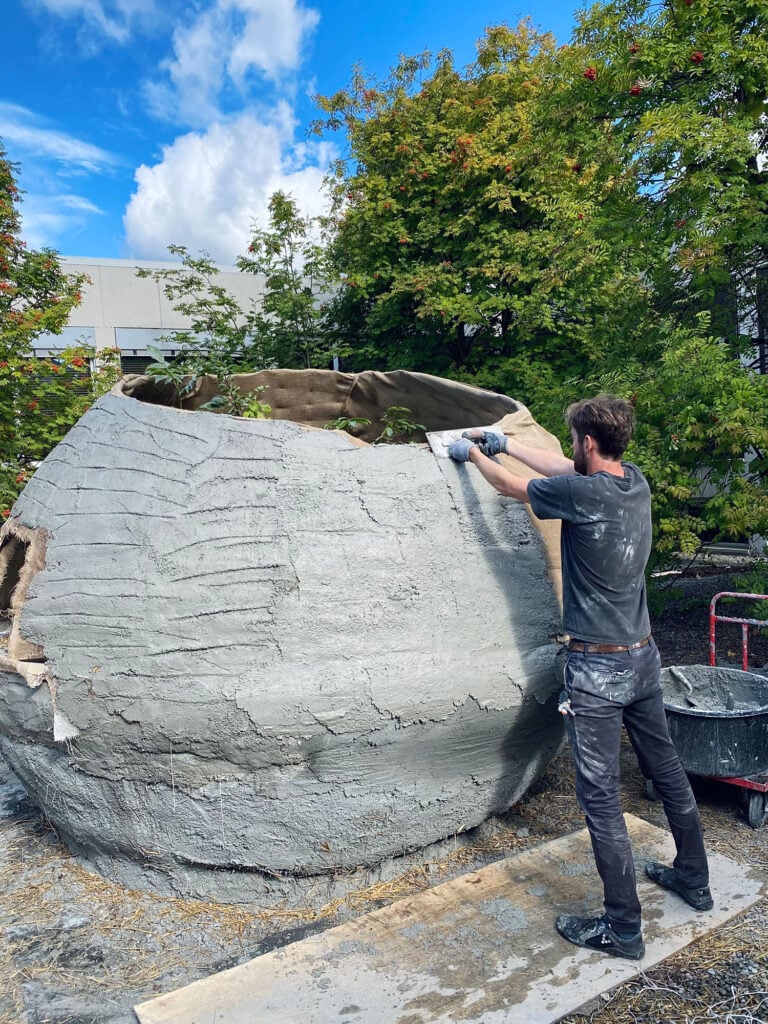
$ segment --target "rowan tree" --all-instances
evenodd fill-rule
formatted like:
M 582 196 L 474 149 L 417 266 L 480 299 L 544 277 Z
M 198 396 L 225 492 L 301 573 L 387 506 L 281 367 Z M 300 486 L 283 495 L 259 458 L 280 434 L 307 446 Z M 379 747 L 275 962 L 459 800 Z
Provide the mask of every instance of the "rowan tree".
M 622 0 L 594 5 L 580 20 L 575 39 L 575 57 L 596 71 L 588 92 L 588 109 L 595 118 L 609 119 L 628 165 L 633 165 L 637 177 L 638 207 L 635 235 L 649 240 L 646 274 L 653 282 L 656 308 L 662 312 L 673 311 L 678 322 L 692 323 L 698 311 L 709 309 L 714 329 L 737 349 L 749 345 L 743 330 L 757 308 L 767 314 L 764 276 L 768 254 L 768 176 L 764 167 L 768 143 L 768 6 L 761 0 L 666 0 L 662 5 L 645 0 Z
M 49 248 L 29 250 L 19 234 L 19 192 L 15 176 L 16 169 L 0 143 L 0 518 L 7 518 L 13 502 L 38 463 L 57 444 L 93 400 L 98 390 L 104 390 L 116 379 L 119 363 L 116 353 L 102 353 L 99 373 L 93 378 L 87 370 L 93 351 L 84 345 L 73 346 L 54 360 L 37 360 L 34 355 L 35 341 L 45 334 L 60 335 L 72 309 L 80 302 L 84 276 L 66 274 L 61 267 L 56 252 Z
M 635 190 L 609 126 L 587 120 L 577 124 L 566 107 L 566 132 L 555 118 L 549 98 L 558 87 L 562 64 L 553 39 L 523 24 L 515 31 L 502 27 L 488 31 L 472 67 L 459 74 L 446 52 L 431 65 L 428 56 L 401 60 L 387 83 L 377 87 L 356 74 L 350 89 L 319 101 L 327 114 L 320 127 L 345 126 L 349 143 L 349 158 L 337 166 L 333 190 L 338 229 L 333 253 L 346 282 L 339 301 L 340 313 L 360 335 L 359 360 L 437 372 L 483 373 L 487 378 L 508 359 L 527 367 L 541 360 L 565 377 L 603 353 L 603 338 L 632 330 L 631 308 L 644 304 L 646 291 L 633 250 L 616 246 L 603 226 L 616 223 L 609 210 L 629 219 Z
M 357 341 L 359 361 L 444 373 L 523 398 L 549 428 L 562 433 L 562 409 L 569 399 L 611 385 L 638 403 L 645 424 L 632 451 L 654 483 L 657 557 L 691 551 L 704 536 L 740 536 L 768 529 L 764 481 L 768 418 L 765 378 L 752 378 L 734 356 L 752 343 L 742 332 L 757 303 L 766 248 L 766 179 L 759 156 L 766 138 L 764 97 L 768 96 L 768 8 L 755 0 L 737 6 L 727 0 L 621 0 L 596 5 L 582 17 L 571 45 L 558 47 L 526 26 L 488 30 L 472 66 L 458 74 L 448 54 L 399 61 L 389 81 L 379 86 L 356 72 L 349 89 L 321 100 L 325 128 L 346 128 L 350 153 L 336 168 L 334 191 L 338 229 L 334 253 L 347 281 L 338 305 Z

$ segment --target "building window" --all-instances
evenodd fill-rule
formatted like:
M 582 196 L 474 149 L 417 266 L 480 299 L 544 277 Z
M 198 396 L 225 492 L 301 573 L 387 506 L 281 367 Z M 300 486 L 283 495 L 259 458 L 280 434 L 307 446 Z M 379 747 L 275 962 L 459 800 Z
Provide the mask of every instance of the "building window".
M 63 328 L 60 334 L 45 333 L 40 335 L 34 342 L 34 355 L 39 358 L 47 358 L 54 357 L 66 349 L 81 346 L 94 347 L 95 328 L 91 327 L 72 327 L 68 326 Z

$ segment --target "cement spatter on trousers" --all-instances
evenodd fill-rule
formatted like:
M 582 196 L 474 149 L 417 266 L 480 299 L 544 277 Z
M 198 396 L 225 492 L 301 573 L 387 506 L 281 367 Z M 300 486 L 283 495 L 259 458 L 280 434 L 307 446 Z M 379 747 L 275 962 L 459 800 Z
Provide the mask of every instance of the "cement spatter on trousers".
M 68 842 L 107 874 L 188 894 L 246 898 L 362 865 L 371 867 L 470 828 L 519 799 L 553 757 L 561 740 L 553 634 L 560 618 L 540 540 L 523 506 L 503 501 L 469 469 L 408 446 L 357 447 L 345 434 L 308 430 L 288 421 L 251 421 L 153 406 L 114 393 L 98 402 L 40 467 L 14 508 L 14 521 L 47 532 L 45 568 L 34 577 L 18 621 L 22 635 L 45 651 L 46 668 L 37 687 L 6 657 L 0 677 L 0 750 Z

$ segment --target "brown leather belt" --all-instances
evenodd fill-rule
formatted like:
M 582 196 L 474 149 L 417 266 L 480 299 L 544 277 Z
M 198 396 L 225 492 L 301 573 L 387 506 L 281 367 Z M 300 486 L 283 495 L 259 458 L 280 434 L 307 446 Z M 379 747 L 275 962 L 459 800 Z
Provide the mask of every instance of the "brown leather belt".
M 640 641 L 629 645 L 624 644 L 589 643 L 584 641 L 570 640 L 568 646 L 568 650 L 583 653 L 612 653 L 625 652 L 638 649 L 648 645 L 652 640 L 651 635 Z

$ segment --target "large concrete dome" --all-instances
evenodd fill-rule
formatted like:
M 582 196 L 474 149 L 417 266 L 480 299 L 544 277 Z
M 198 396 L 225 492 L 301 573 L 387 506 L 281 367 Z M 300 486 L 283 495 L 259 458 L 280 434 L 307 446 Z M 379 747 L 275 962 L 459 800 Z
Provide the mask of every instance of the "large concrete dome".
M 436 457 L 427 445 L 368 445 L 341 432 L 317 429 L 338 415 L 378 418 L 388 406 L 403 405 L 430 431 L 500 422 L 505 432 L 559 450 L 558 444 L 512 399 L 419 374 L 344 374 L 320 371 L 270 371 L 241 378 L 244 389 L 266 383 L 275 419 L 260 421 L 167 406 L 151 380 L 130 378 L 96 403 L 37 470 L 0 533 L 0 607 L 12 611 L 11 642 L 0 660 L 0 751 L 71 847 L 112 877 L 195 895 L 241 898 L 356 867 L 377 865 L 472 827 L 517 801 L 554 756 L 561 739 L 557 662 L 556 532 L 544 533 L 524 505 L 499 498 L 472 467 Z M 190 403 L 199 406 L 216 387 L 210 378 Z

